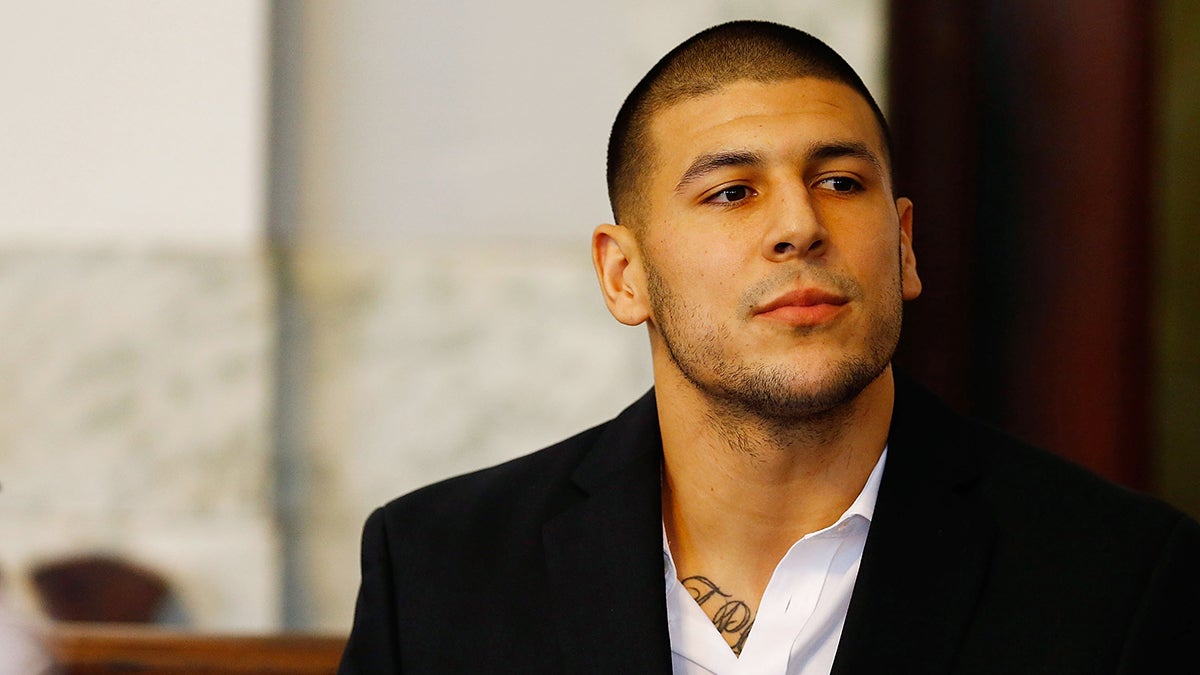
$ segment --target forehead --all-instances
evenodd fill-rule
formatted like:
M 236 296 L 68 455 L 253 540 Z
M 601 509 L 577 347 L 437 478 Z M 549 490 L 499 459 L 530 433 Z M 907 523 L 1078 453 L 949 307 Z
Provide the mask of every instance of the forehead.
M 822 141 L 857 141 L 872 149 L 882 162 L 886 159 L 881 131 L 871 108 L 861 95 L 848 86 L 837 82 L 814 78 L 799 78 L 774 82 L 736 81 L 707 94 L 682 100 L 656 113 L 650 121 L 650 134 L 653 146 L 655 173 L 665 179 L 682 170 L 698 155 L 708 152 L 743 149 L 789 153 Z

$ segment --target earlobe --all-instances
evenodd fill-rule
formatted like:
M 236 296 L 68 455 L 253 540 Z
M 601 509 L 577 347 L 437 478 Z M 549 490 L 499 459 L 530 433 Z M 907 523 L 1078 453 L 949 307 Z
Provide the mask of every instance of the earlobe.
M 649 308 L 644 291 L 645 285 L 640 260 L 637 240 L 627 227 L 607 224 L 596 227 L 592 239 L 592 258 L 597 277 L 609 311 L 621 323 L 631 326 L 639 325 L 649 319 Z
M 902 295 L 904 300 L 913 300 L 919 296 L 923 286 L 917 273 L 917 266 L 915 254 L 913 247 L 913 205 L 910 199 L 904 198 L 898 198 L 896 204 L 899 217 Z

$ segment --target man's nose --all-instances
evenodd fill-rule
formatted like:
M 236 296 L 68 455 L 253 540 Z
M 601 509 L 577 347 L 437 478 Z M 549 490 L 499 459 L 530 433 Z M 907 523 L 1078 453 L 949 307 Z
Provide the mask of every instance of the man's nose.
M 763 241 L 763 253 L 768 259 L 778 261 L 822 255 L 827 248 L 829 236 L 807 190 L 802 185 L 795 188 L 778 192 L 775 196 L 777 202 L 773 206 L 770 223 Z

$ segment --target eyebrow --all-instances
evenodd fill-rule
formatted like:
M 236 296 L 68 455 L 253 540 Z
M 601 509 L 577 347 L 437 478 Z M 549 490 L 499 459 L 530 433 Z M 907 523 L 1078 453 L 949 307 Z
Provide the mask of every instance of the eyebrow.
M 843 158 L 859 159 L 868 163 L 881 175 L 885 175 L 883 163 L 877 154 L 870 149 L 866 144 L 858 141 L 831 141 L 829 142 L 817 142 L 810 146 L 805 154 L 806 158 L 809 162 L 815 162 Z
M 680 192 L 689 184 L 718 169 L 731 166 L 758 166 L 764 163 L 762 156 L 752 151 L 720 151 L 722 152 L 707 153 L 699 156 L 690 164 L 675 188 L 675 192 Z
M 765 162 L 763 156 L 753 151 L 720 151 L 700 155 L 690 164 L 675 188 L 677 194 L 691 183 L 721 168 L 733 166 L 762 166 Z M 821 141 L 811 145 L 804 154 L 807 162 L 817 162 L 843 158 L 853 158 L 868 162 L 881 176 L 885 173 L 882 161 L 865 143 L 854 141 Z

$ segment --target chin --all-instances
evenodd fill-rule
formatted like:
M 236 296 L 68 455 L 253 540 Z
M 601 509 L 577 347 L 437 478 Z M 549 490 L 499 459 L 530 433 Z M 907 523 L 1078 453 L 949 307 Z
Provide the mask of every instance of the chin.
M 784 419 L 806 418 L 825 415 L 846 408 L 888 369 L 890 359 L 861 358 L 847 360 L 821 368 L 807 368 L 799 372 L 793 367 L 780 367 L 748 366 L 714 373 L 715 382 L 701 387 L 717 398 L 746 411 L 759 415 Z

